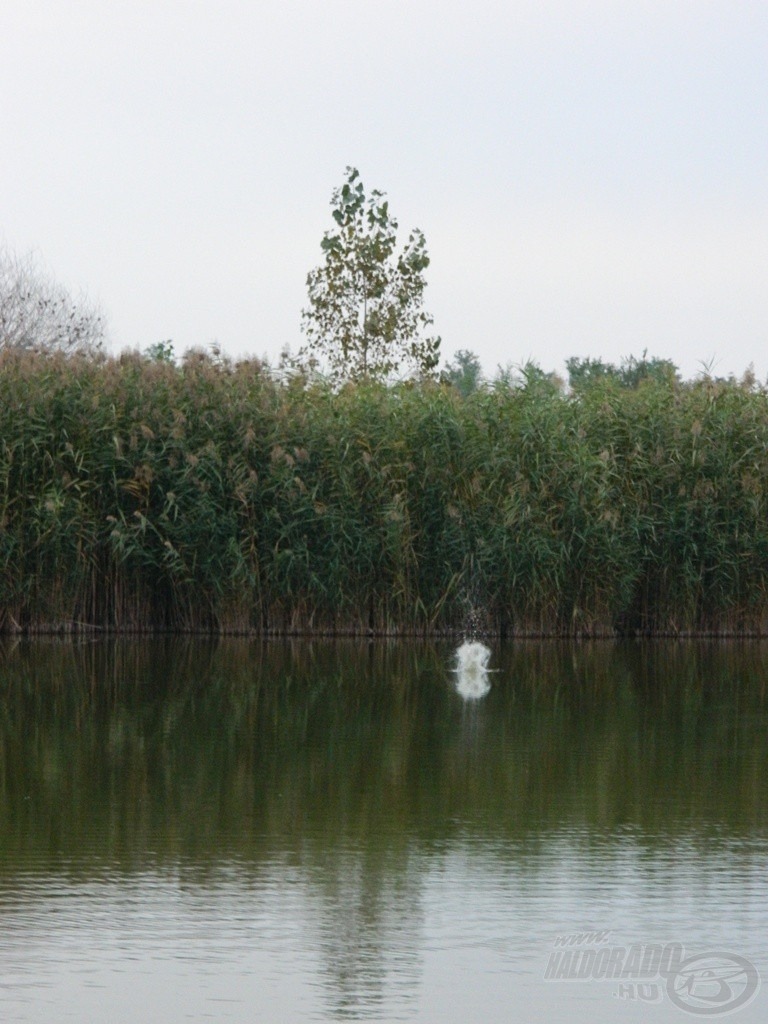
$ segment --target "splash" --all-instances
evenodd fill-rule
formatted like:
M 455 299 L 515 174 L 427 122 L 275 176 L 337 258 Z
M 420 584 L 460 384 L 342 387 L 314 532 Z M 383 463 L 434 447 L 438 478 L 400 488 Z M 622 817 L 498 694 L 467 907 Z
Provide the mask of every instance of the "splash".
M 479 699 L 485 696 L 490 690 L 489 671 L 488 665 L 491 654 L 490 649 L 478 641 L 470 641 L 462 644 L 456 651 L 456 691 L 466 700 Z

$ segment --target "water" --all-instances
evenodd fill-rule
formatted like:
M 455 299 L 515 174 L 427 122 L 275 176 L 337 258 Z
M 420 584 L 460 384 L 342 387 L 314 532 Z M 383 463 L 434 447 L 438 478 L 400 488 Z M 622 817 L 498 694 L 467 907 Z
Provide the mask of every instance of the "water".
M 390 1021 L 692 1021 L 724 991 L 712 972 L 735 966 L 721 959 L 676 1004 L 664 978 L 544 978 L 562 950 L 619 950 L 680 943 L 687 955 L 725 952 L 745 958 L 766 984 L 728 1020 L 763 1021 L 768 1003 L 768 647 L 759 644 L 495 645 L 482 665 L 483 693 L 463 694 L 456 656 L 450 646 L 139 642 L 74 644 L 51 642 L 0 645 L 0 1019 L 5 1022 Z M 732 998 L 752 983 L 744 976 L 732 983 Z

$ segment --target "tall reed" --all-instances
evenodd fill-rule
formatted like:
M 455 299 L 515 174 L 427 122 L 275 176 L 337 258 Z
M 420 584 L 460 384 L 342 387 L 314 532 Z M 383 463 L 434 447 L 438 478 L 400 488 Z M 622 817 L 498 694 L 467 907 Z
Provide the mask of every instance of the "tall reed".
M 192 353 L 178 366 L 128 353 L 116 359 L 3 352 L 0 356 L 0 630 L 176 630 L 282 632 L 419 633 L 477 627 L 508 634 L 755 633 L 768 631 L 768 391 L 753 381 L 646 379 L 633 389 L 601 377 L 569 394 L 541 375 L 496 384 L 464 397 L 446 384 L 351 385 L 338 392 L 303 379 L 278 380 L 257 362 L 232 363 Z

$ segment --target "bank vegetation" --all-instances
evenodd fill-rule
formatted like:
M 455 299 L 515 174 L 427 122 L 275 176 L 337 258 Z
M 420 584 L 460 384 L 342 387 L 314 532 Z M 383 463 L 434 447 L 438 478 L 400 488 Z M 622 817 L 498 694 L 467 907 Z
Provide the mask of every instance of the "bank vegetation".
M 329 386 L 299 373 L 279 376 L 257 361 L 234 364 L 210 354 L 190 353 L 178 364 L 169 358 L 44 353 L 8 348 L 0 354 L 0 631 L 183 631 L 260 633 L 417 634 L 475 630 L 510 636 L 548 635 L 757 634 L 768 632 L 768 391 L 751 378 L 681 382 L 674 372 L 626 377 L 609 373 L 573 373 L 570 388 L 532 366 L 465 393 L 448 382 Z

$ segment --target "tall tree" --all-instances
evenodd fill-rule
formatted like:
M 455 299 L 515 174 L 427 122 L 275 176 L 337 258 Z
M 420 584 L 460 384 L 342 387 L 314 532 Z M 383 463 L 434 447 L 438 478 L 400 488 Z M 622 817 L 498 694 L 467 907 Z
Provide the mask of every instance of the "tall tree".
M 21 258 L 6 249 L 0 249 L 0 349 L 7 348 L 42 351 L 63 350 L 67 352 L 82 351 L 94 351 L 102 345 L 104 338 L 104 321 L 100 312 L 84 299 L 75 300 L 63 287 L 49 277 L 32 256 Z
M 318 361 L 326 366 L 333 381 L 388 378 L 404 370 L 421 375 L 432 375 L 439 361 L 440 338 L 424 336 L 434 319 L 423 310 L 424 273 L 430 262 L 423 233 L 414 228 L 402 252 L 396 253 L 398 221 L 391 214 L 384 194 L 376 190 L 367 195 L 357 169 L 348 166 L 344 184 L 332 193 L 332 215 L 336 226 L 325 234 L 321 244 L 325 262 L 309 273 L 307 280 L 309 305 L 302 314 L 302 329 L 308 341 L 300 353 L 305 360 Z

